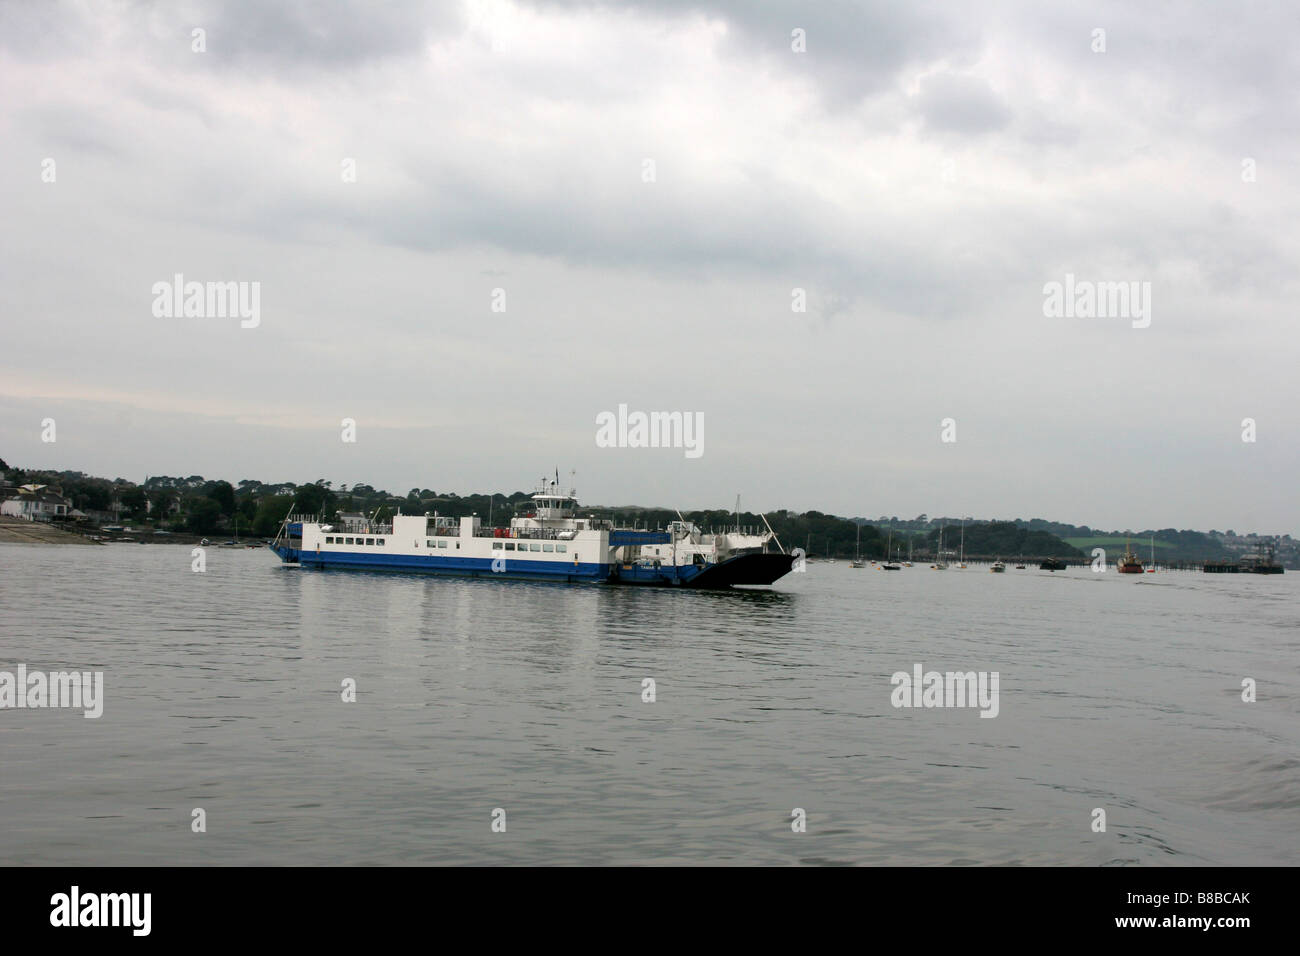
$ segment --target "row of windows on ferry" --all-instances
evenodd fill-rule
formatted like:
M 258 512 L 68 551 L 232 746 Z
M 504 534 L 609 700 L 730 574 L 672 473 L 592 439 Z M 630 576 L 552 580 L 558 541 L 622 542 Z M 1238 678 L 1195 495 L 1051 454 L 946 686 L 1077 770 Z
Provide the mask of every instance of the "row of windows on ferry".
M 494 540 L 492 544 L 492 550 L 548 552 L 567 553 L 567 545 L 544 542 L 518 542 Z M 324 539 L 326 544 L 373 546 L 385 546 L 384 538 L 328 536 Z M 447 549 L 449 545 L 447 539 L 426 539 L 426 547 L 430 549 Z M 459 550 L 460 542 L 454 541 L 454 547 Z

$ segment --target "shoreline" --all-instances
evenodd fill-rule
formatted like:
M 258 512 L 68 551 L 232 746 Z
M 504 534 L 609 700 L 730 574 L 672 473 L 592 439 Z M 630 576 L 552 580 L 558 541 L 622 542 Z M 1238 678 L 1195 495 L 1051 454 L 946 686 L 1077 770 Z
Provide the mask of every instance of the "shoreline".
M 171 533 L 156 535 L 152 532 L 105 532 L 99 529 L 84 532 L 71 530 L 42 522 L 34 522 L 3 515 L 0 519 L 0 544 L 47 544 L 92 546 L 110 544 L 132 544 L 202 546 L 203 536 L 186 533 Z M 265 548 L 263 539 L 243 539 L 232 546 L 209 538 L 207 548 Z

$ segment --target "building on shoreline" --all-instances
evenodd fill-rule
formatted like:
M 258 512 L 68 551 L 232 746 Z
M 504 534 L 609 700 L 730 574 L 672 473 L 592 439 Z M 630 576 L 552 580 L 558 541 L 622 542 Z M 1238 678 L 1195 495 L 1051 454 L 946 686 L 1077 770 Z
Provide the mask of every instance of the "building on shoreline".
M 61 490 L 47 485 L 26 484 L 8 492 L 3 503 L 0 503 L 0 514 L 21 518 L 26 520 L 47 522 L 67 518 L 72 508 L 72 502 L 61 494 Z

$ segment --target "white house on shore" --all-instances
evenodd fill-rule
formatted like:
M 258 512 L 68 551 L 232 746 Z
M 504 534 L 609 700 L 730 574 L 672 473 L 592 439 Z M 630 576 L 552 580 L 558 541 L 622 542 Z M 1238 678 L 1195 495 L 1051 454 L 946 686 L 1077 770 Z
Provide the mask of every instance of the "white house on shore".
M 35 521 L 50 521 L 67 517 L 72 509 L 72 502 L 62 495 L 59 490 L 46 485 L 27 484 L 19 487 L 0 504 L 0 514 Z

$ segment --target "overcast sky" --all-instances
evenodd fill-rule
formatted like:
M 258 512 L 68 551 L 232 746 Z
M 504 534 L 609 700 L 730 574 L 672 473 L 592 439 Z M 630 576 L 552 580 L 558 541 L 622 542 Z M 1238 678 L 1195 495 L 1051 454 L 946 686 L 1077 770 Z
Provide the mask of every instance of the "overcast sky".
M 848 515 L 1047 517 L 1107 528 L 1168 527 L 1300 533 L 1296 400 L 1300 46 L 1294 4 L 988 4 L 837 2 L 570 2 L 2 4 L 0 8 L 0 453 L 9 463 L 141 480 L 152 474 L 371 484 L 396 492 L 526 490 L 558 466 L 587 502 L 695 507 L 812 508 Z M 702 414 L 703 450 L 596 447 L 596 415 L 619 407 Z M 156 317 L 153 285 L 184 280 L 260 282 L 260 319 Z M 1044 284 L 1075 281 L 1151 283 L 1149 328 L 1122 317 L 1045 317 Z M 341 441 L 341 419 L 356 420 L 356 443 Z M 942 419 L 955 419 L 956 442 L 941 441 Z M 56 442 L 41 441 L 44 418 L 56 420 Z M 1257 441 L 1242 442 L 1244 418 L 1255 419 Z M 792 311 L 794 289 L 806 289 L 807 311 Z

